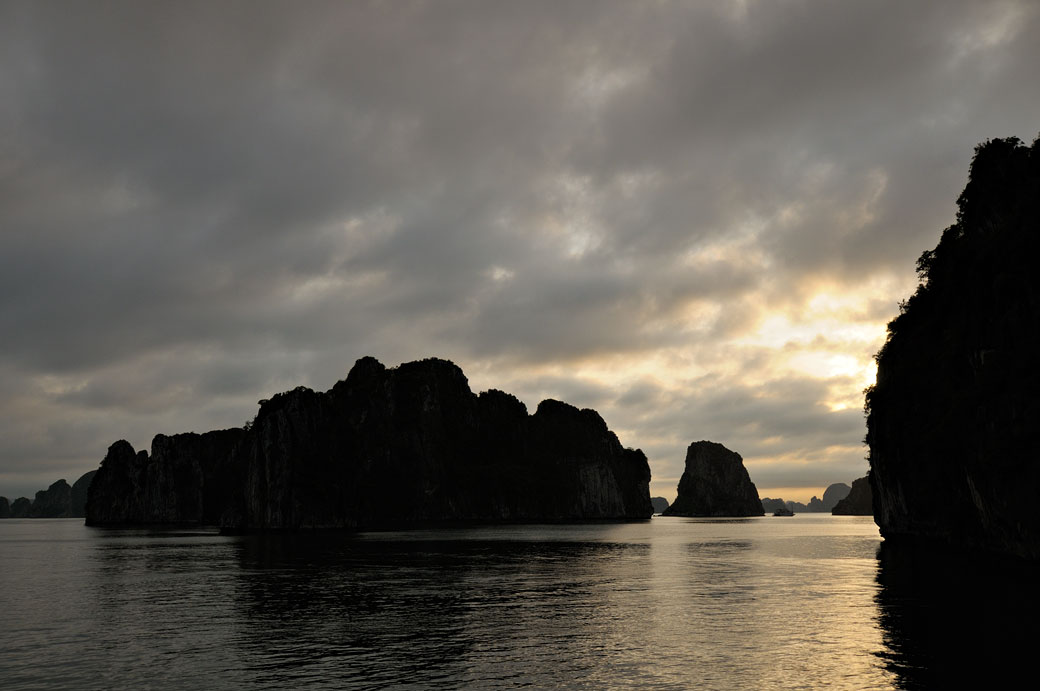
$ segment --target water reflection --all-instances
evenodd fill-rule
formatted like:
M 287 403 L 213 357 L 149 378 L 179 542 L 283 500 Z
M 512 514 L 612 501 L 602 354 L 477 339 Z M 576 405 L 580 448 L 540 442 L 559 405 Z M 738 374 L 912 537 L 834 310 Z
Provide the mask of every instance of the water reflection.
M 909 572 L 876 557 L 879 538 L 872 522 L 829 517 L 727 522 L 669 519 L 614 525 L 516 526 L 340 535 L 330 533 L 228 537 L 200 531 L 148 530 L 98 531 L 63 523 L 0 526 L 5 627 L 0 627 L 0 675 L 5 689 L 66 687 L 71 674 L 101 688 L 337 688 L 642 687 L 667 689 L 800 688 L 884 688 L 915 683 L 916 642 L 914 611 L 907 612 L 898 576 Z
M 369 538 L 292 535 L 270 535 L 245 538 L 238 544 L 240 586 L 234 592 L 245 626 L 237 643 L 262 685 L 368 683 L 373 685 L 419 683 L 424 686 L 503 683 L 510 674 L 529 683 L 550 685 L 560 671 L 551 664 L 562 646 L 570 649 L 568 674 L 593 671 L 599 662 L 597 651 L 611 635 L 601 614 L 611 610 L 609 600 L 619 594 L 607 581 L 617 580 L 630 590 L 640 577 L 623 566 L 637 562 L 619 555 L 647 551 L 647 545 L 604 542 L 541 542 L 450 538 L 429 534 L 426 539 Z
M 1040 596 L 1037 592 L 1038 568 L 996 558 L 941 550 L 919 544 L 885 541 L 878 550 L 877 609 L 885 649 L 878 656 L 895 675 L 899 689 L 960 687 L 972 679 L 992 688 L 1021 674 L 1030 679 L 1035 673 L 1036 646 L 1040 641 Z

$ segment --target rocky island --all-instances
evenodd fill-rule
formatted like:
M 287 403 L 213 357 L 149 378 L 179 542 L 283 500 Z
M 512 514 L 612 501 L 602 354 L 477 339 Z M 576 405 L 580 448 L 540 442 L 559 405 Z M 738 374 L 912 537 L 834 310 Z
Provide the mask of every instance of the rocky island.
M 742 457 L 721 444 L 704 440 L 693 443 L 688 447 L 684 471 L 678 486 L 678 495 L 674 503 L 664 511 L 662 515 L 679 516 L 732 517 L 764 515 L 764 511 L 756 488 L 743 464 Z
M 6 497 L 0 496 L 0 518 L 69 518 L 84 517 L 88 489 L 96 471 L 91 471 L 84 474 L 71 487 L 64 478 L 54 482 L 47 489 L 36 492 L 34 501 L 24 497 L 16 499 L 12 504 Z
M 667 509 L 669 505 L 669 503 L 667 499 L 663 497 L 652 497 L 651 500 L 654 511 L 654 513 L 660 514 Z
M 921 283 L 888 326 L 888 339 L 876 357 L 878 365 L 876 384 L 868 390 L 865 403 L 874 517 L 886 539 L 912 537 L 959 547 L 975 548 L 1035 560 L 1040 559 L 1040 515 L 1032 509 L 1040 477 L 1040 403 L 1037 398 L 1040 382 L 1040 273 L 1035 265 L 1040 248 L 1040 139 L 1028 146 L 1013 138 L 988 141 L 976 148 L 967 185 L 959 198 L 956 222 L 944 231 L 936 247 L 923 253 L 917 263 Z
M 796 501 L 786 501 L 780 498 L 762 498 L 762 508 L 767 513 L 772 513 L 779 510 L 785 510 L 797 513 L 830 513 L 834 507 L 849 494 L 851 487 L 844 483 L 833 483 L 824 490 L 822 499 L 813 495 L 807 505 Z
M 850 490 L 846 496 L 836 503 L 831 512 L 834 515 L 873 515 L 872 498 L 869 479 L 867 476 L 854 480 Z
M 449 521 L 539 521 L 649 518 L 653 512 L 649 494 L 650 468 L 642 451 L 624 448 L 595 411 L 552 400 L 542 401 L 533 415 L 515 396 L 496 390 L 473 394 L 461 369 L 447 360 L 429 359 L 388 368 L 369 356 L 357 361 L 346 378 L 324 393 L 301 387 L 263 401 L 249 428 L 155 437 L 150 454 L 122 441 L 112 444 L 89 491 L 87 524 L 156 523 L 215 523 L 228 530 L 390 527 Z

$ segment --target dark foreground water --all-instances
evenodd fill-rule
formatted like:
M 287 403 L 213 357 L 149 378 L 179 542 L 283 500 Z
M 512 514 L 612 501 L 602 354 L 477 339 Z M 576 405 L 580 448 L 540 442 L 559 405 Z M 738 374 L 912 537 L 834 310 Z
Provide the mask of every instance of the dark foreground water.
M 0 520 L 0 688 L 451 688 L 538 687 L 755 689 L 778 688 L 914 688 L 1007 664 L 1006 638 L 1035 643 L 1035 633 L 1015 596 L 966 592 L 956 564 L 940 566 L 948 581 L 936 587 L 932 559 L 886 553 L 871 518 L 805 515 L 733 520 L 661 518 L 639 523 L 490 527 L 376 533 L 227 537 L 205 530 L 109 530 L 85 528 L 79 520 Z

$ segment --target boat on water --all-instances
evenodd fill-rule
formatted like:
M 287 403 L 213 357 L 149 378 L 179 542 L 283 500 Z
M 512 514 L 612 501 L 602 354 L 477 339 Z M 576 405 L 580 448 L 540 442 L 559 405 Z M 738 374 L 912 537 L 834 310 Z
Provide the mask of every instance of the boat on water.
M 774 511 L 773 516 L 793 516 L 795 515 L 793 511 L 785 507 L 781 507 Z

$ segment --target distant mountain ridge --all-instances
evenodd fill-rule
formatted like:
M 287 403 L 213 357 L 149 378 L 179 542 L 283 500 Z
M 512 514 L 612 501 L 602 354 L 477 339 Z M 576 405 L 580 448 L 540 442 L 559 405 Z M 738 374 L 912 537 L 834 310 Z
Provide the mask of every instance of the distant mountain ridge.
M 5 497 L 0 496 L 0 518 L 68 518 L 85 517 L 85 507 L 89 485 L 97 471 L 93 470 L 84 474 L 70 487 L 65 479 L 58 480 L 47 489 L 38 491 L 32 501 L 24 497 L 18 498 L 12 503 Z
M 812 496 L 808 504 L 794 501 L 788 501 L 778 498 L 762 498 L 762 505 L 765 512 L 771 513 L 781 508 L 785 508 L 796 513 L 830 513 L 834 507 L 850 493 L 851 487 L 843 482 L 830 484 L 823 493 L 823 499 Z

